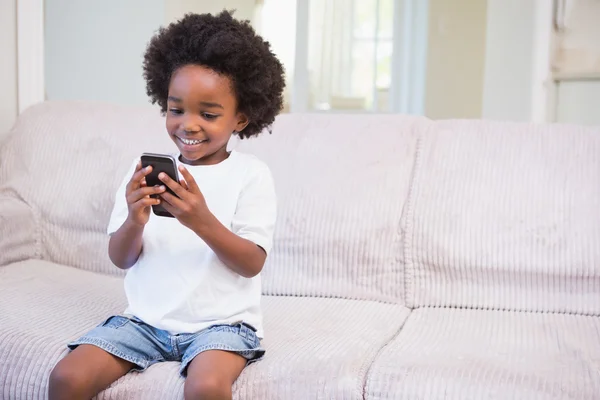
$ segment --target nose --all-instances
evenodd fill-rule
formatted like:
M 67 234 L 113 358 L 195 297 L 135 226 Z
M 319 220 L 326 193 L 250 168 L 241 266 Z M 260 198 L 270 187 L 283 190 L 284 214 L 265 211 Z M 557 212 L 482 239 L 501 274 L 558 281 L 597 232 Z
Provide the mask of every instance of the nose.
M 199 124 L 199 119 L 192 116 L 187 118 L 182 121 L 182 129 L 187 133 L 195 133 L 200 131 L 201 129 L 200 122 Z

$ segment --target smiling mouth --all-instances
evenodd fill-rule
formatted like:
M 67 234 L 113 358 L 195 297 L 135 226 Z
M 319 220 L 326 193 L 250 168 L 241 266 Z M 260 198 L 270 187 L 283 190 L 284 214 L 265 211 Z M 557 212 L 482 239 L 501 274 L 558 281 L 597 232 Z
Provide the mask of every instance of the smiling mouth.
M 207 139 L 197 140 L 187 139 L 176 136 L 179 141 L 185 145 L 198 145 L 208 141 Z

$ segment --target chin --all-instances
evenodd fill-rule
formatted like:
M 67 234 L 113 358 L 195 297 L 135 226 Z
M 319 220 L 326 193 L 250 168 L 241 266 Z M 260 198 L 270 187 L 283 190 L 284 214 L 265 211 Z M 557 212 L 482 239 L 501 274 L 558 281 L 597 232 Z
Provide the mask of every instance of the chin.
M 203 158 L 207 156 L 211 152 L 203 148 L 191 150 L 188 148 L 186 148 L 190 146 L 181 146 L 179 145 L 177 146 L 181 155 L 186 159 L 192 161 L 198 160 Z
M 206 157 L 206 155 L 202 153 L 203 154 L 193 153 L 189 153 L 181 151 L 180 150 L 182 158 L 188 161 L 193 162 L 201 160 Z

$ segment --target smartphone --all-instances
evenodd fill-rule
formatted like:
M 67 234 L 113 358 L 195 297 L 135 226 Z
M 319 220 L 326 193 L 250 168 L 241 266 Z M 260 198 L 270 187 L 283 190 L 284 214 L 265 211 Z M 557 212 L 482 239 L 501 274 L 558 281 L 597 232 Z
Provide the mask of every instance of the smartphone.
M 148 166 L 152 166 L 152 172 L 146 176 L 146 183 L 148 187 L 151 187 L 165 184 L 157 176 L 162 172 L 163 172 L 176 182 L 180 182 L 177 170 L 177 166 L 175 158 L 172 156 L 163 154 L 143 153 L 141 157 L 142 169 Z M 155 215 L 165 217 L 173 218 L 173 215 L 163 208 L 161 204 L 151 206 Z M 177 196 L 167 185 L 165 190 L 175 196 Z M 151 197 L 157 198 L 159 195 L 151 195 Z

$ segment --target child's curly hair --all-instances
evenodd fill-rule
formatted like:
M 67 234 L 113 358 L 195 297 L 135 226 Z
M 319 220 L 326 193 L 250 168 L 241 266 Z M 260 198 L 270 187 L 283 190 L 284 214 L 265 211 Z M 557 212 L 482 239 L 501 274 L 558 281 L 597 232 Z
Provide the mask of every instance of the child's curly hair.
M 285 86 L 283 66 L 270 50 L 270 44 L 257 35 L 248 22 L 235 20 L 230 11 L 224 11 L 217 15 L 205 14 L 188 14 L 178 21 L 160 29 L 150 42 L 144 56 L 143 67 L 147 93 L 152 103 L 158 103 L 163 114 L 167 111 L 168 88 L 173 72 L 180 67 L 191 64 L 205 66 L 231 79 L 234 93 L 237 99 L 238 111 L 243 113 L 249 120 L 248 126 L 241 132 L 236 133 L 242 139 L 258 135 L 265 128 L 270 127 L 283 105 L 282 93 Z

